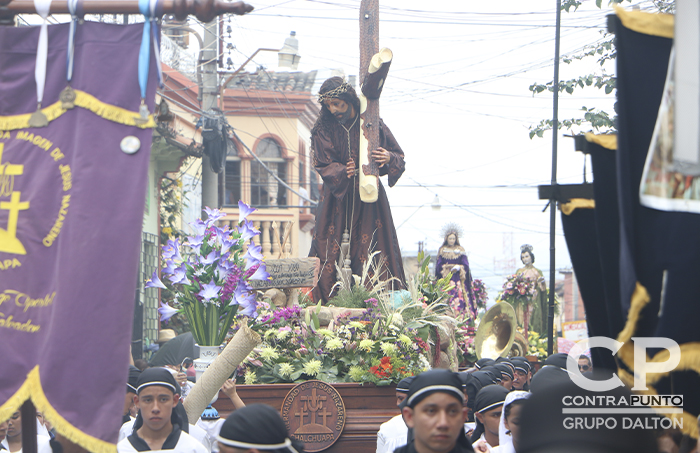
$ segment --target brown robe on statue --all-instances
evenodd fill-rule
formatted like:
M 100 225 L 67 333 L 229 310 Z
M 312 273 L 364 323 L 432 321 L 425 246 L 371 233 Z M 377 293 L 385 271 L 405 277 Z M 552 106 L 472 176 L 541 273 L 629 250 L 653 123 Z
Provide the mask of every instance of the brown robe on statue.
M 337 280 L 337 263 L 340 253 L 340 247 L 344 230 L 351 227 L 347 219 L 352 218 L 352 225 L 350 241 L 351 266 L 353 275 L 362 275 L 362 268 L 368 257 L 368 250 L 379 251 L 386 260 L 386 268 L 381 278 L 386 281 L 390 276 L 399 279 L 392 284 L 394 289 L 405 288 L 405 278 L 398 240 L 385 190 L 380 180 L 378 184 L 378 200 L 374 203 L 364 203 L 359 199 L 359 175 L 349 179 L 346 174 L 346 165 L 350 158 L 348 151 L 348 134 L 340 123 L 333 121 L 321 128 L 312 135 L 312 145 L 315 167 L 323 180 L 323 190 L 316 214 L 315 230 L 309 256 L 320 258 L 321 266 L 318 283 L 313 292 L 314 300 L 326 302 Z M 404 154 L 388 127 L 380 120 L 380 146 L 391 153 L 390 162 L 380 167 L 380 175 L 388 175 L 389 187 L 394 186 L 405 169 Z M 359 118 L 349 131 L 353 162 L 359 167 L 358 157 L 360 124 Z

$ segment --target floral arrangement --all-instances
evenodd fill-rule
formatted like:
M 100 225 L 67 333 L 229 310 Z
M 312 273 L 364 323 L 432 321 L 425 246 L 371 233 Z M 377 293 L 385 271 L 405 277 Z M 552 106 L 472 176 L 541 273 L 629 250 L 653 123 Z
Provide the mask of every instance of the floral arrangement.
M 271 311 L 266 302 L 259 303 L 260 317 L 265 329 L 261 332 L 263 343 L 246 360 L 239 370 L 239 375 L 245 384 L 262 383 L 288 383 L 316 379 L 331 383 L 344 382 L 372 382 L 378 385 L 397 383 L 405 377 L 419 373 L 429 368 L 426 353 L 428 346 L 415 329 L 400 326 L 390 318 L 380 316 L 377 299 L 368 299 L 366 309 L 361 316 L 351 317 L 349 312 L 338 317 L 326 328 L 321 328 L 314 308 L 306 308 L 304 315 L 298 306 Z
M 507 302 L 515 308 L 528 306 L 532 303 L 533 299 L 537 292 L 537 284 L 536 280 L 524 277 L 522 274 L 515 274 L 507 277 L 506 281 L 504 282 L 502 291 L 499 294 L 498 299 Z
M 163 275 L 169 277 L 162 282 L 155 271 L 145 286 L 166 289 L 175 295 L 172 305 L 161 302 L 161 322 L 182 311 L 188 321 L 195 341 L 201 346 L 217 346 L 223 343 L 233 319 L 237 314 L 253 318 L 257 316 L 256 293 L 249 284 L 250 280 L 269 279 L 260 246 L 250 243 L 245 254 L 244 245 L 259 233 L 247 218 L 255 209 L 239 201 L 239 224 L 231 230 L 228 225 L 220 229 L 215 223 L 226 215 L 217 209 L 204 208 L 208 220 L 197 219 L 193 224 L 196 235 L 187 237 L 182 244 L 179 239 L 169 239 L 162 249 Z
M 545 360 L 548 356 L 547 351 L 548 343 L 546 335 L 541 335 L 531 329 L 528 333 L 528 338 L 529 348 L 526 354 L 538 357 L 538 360 Z
M 487 305 L 488 301 L 488 294 L 486 286 L 481 279 L 473 279 L 472 284 L 472 289 L 475 299 L 477 309 L 485 309 Z

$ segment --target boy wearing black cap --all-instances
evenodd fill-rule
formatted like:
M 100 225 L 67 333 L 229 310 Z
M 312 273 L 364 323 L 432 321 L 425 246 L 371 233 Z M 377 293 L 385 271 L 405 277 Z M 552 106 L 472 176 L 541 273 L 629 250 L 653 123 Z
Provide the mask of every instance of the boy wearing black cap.
M 391 453 L 397 448 L 406 444 L 407 440 L 408 429 L 401 413 L 381 425 L 377 437 L 377 446 L 376 453 Z M 401 380 L 397 385 L 396 390 L 397 406 L 401 409 L 402 403 L 407 397 L 410 385 L 415 377 L 410 376 Z
M 414 438 L 412 442 L 395 450 L 395 453 L 460 453 L 473 451 L 464 433 L 464 425 L 467 415 L 467 409 L 463 406 L 464 396 L 462 389 L 462 382 L 457 374 L 447 370 L 432 370 L 418 375 L 410 385 L 408 394 L 402 413 L 408 427 L 413 429 Z
M 303 446 L 299 441 L 290 438 L 286 427 L 279 413 L 272 407 L 262 404 L 253 404 L 237 410 L 230 415 L 223 424 L 217 438 L 220 453 L 261 453 L 304 453 Z
M 170 450 L 180 453 L 207 453 L 206 449 L 201 444 L 188 434 L 180 429 L 181 420 L 174 410 L 178 403 L 180 395 L 176 391 L 177 385 L 173 376 L 170 372 L 162 368 L 151 368 L 146 370 L 139 376 L 134 402 L 141 415 L 134 426 L 133 433 L 128 437 L 120 441 L 117 446 L 118 453 L 129 453 L 139 451 L 162 450 Z
M 475 444 L 480 441 L 484 442 L 488 451 L 499 445 L 499 426 L 502 406 L 509 391 L 500 385 L 489 385 L 482 388 L 477 395 L 474 407 L 475 416 L 477 420 L 477 426 L 470 440 Z

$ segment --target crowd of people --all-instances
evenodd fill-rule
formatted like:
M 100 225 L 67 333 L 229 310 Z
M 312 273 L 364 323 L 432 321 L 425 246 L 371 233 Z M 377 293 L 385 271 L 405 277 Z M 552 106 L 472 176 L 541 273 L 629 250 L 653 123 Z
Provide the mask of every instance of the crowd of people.
M 578 453 L 697 453 L 695 441 L 675 430 L 649 429 L 647 424 L 637 427 L 624 427 L 619 415 L 608 415 L 607 422 L 594 426 L 583 420 L 579 426 L 567 422 L 566 399 L 612 397 L 615 401 L 632 395 L 625 386 L 599 394 L 580 388 L 569 377 L 566 354 L 553 354 L 536 371 L 525 357 L 480 359 L 472 369 L 459 373 L 441 369 L 432 370 L 403 379 L 396 387 L 396 402 L 401 413 L 381 425 L 377 437 L 376 453 L 517 453 L 572 451 Z M 190 422 L 182 404 L 183 383 L 188 382 L 186 370 L 157 367 L 142 370 L 130 365 L 126 392 L 122 425 L 117 446 L 118 453 L 142 451 L 171 451 L 185 453 L 236 453 L 247 452 L 300 453 L 304 451 L 303 445 L 290 436 L 278 410 L 262 404 L 246 405 L 237 394 L 234 380 L 228 380 L 221 389 L 231 400 L 234 410 L 225 421 L 210 405 L 198 420 Z M 22 451 L 21 412 L 16 412 L 10 419 L 0 424 L 0 448 L 15 453 Z M 37 412 L 37 445 L 39 453 L 61 453 L 62 448 L 55 438 L 50 424 Z M 579 371 L 592 380 L 608 379 L 604 372 L 596 376 L 589 357 L 581 356 L 578 361 Z
M 482 453 L 552 453 L 556 452 L 599 453 L 697 453 L 697 442 L 676 428 L 665 429 L 658 419 L 664 416 L 652 413 L 626 418 L 623 411 L 610 411 L 609 402 L 629 401 L 632 394 L 625 386 L 601 393 L 585 390 L 573 382 L 567 369 L 567 354 L 559 353 L 548 357 L 537 370 L 525 357 L 480 359 L 471 370 L 456 373 L 445 370 L 434 370 L 401 380 L 396 389 L 397 404 L 402 413 L 381 425 L 377 439 L 377 453 L 455 453 L 472 451 Z M 589 380 L 607 380 L 612 373 L 600 370 L 594 372 L 590 357 L 583 355 L 578 358 L 578 371 Z M 572 401 L 598 402 L 579 411 L 572 410 Z

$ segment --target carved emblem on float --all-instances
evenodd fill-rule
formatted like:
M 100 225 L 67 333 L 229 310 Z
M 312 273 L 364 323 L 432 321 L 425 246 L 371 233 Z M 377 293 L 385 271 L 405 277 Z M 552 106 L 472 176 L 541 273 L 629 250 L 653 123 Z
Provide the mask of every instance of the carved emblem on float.
M 335 388 L 328 384 L 321 381 L 313 380 L 301 383 L 290 390 L 283 402 L 281 413 L 290 435 L 305 444 L 305 451 L 313 453 L 325 450 L 335 443 L 342 433 L 345 422 L 345 408 L 342 398 Z

